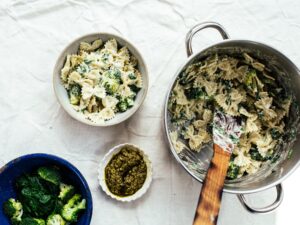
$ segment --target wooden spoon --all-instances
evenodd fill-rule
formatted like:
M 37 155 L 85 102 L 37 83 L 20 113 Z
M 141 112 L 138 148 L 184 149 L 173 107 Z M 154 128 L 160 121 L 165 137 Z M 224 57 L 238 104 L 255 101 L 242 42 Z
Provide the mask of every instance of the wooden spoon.
M 218 216 L 220 207 L 223 190 L 224 183 L 230 159 L 230 157 L 236 143 L 238 143 L 241 132 L 241 127 L 242 125 L 241 120 L 238 119 L 223 113 L 217 110 L 214 114 L 213 123 L 213 138 L 214 144 L 213 146 L 214 154 L 204 182 L 202 188 L 198 203 L 197 209 L 195 215 L 193 225 L 212 225 L 217 223 Z

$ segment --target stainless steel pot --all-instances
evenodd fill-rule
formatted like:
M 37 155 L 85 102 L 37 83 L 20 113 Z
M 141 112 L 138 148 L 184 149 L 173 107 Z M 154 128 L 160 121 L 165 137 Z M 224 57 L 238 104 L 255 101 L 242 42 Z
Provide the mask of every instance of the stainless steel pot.
M 167 95 L 164 114 L 164 120 L 165 130 L 170 149 L 176 159 L 185 169 L 190 175 L 200 182 L 203 182 L 208 167 L 213 153 L 211 146 L 207 146 L 198 153 L 190 150 L 185 150 L 178 155 L 173 146 L 168 132 L 173 128 L 167 108 L 169 96 L 177 78 L 181 72 L 185 70 L 187 66 L 206 57 L 207 56 L 216 52 L 230 55 L 245 52 L 264 62 L 267 66 L 273 70 L 283 86 L 290 90 L 295 94 L 297 103 L 300 103 L 300 73 L 298 68 L 287 57 L 277 50 L 265 44 L 248 40 L 237 40 L 229 39 L 229 36 L 225 30 L 220 24 L 213 22 L 204 22 L 193 27 L 188 33 L 186 37 L 186 48 L 188 57 L 184 64 L 180 67 L 175 75 Z M 300 148 L 300 139 L 298 134 L 297 139 L 284 144 L 277 149 L 279 156 L 278 162 L 272 163 L 266 163 L 256 174 L 247 176 L 233 181 L 225 181 L 224 192 L 236 194 L 244 207 L 251 212 L 256 213 L 264 213 L 273 211 L 279 206 L 283 198 L 282 181 L 298 167 L 300 163 L 300 151 L 295 151 L 290 155 L 290 149 L 295 147 L 295 150 Z M 207 28 L 213 28 L 219 31 L 224 40 L 216 44 L 210 46 L 199 52 L 193 54 L 192 45 L 193 38 L 196 33 Z M 276 199 L 271 205 L 261 208 L 254 207 L 249 205 L 246 200 L 244 194 L 254 193 L 265 190 L 272 187 L 276 187 L 277 193 Z M 287 126 L 291 129 L 299 130 L 299 116 L 296 109 L 292 109 L 289 116 L 289 123 Z

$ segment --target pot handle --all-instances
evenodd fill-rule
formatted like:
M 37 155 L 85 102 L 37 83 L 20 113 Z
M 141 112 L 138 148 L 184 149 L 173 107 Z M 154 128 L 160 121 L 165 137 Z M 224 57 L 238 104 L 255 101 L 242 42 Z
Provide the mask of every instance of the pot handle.
M 246 210 L 247 209 L 249 212 L 254 213 L 266 213 L 274 211 L 281 203 L 283 199 L 283 191 L 282 186 L 283 185 L 280 184 L 276 185 L 277 196 L 275 201 L 270 205 L 265 207 L 259 208 L 253 207 L 248 204 L 243 194 L 239 194 L 238 197 L 238 198 Z
M 195 34 L 202 30 L 206 28 L 213 28 L 219 31 L 223 39 L 229 39 L 229 35 L 228 34 L 225 30 L 223 26 L 218 23 L 214 22 L 202 22 L 204 23 L 200 23 L 191 28 L 189 32 L 187 33 L 185 43 L 186 43 L 186 47 L 187 55 L 189 56 L 193 54 L 192 45 L 192 40 Z

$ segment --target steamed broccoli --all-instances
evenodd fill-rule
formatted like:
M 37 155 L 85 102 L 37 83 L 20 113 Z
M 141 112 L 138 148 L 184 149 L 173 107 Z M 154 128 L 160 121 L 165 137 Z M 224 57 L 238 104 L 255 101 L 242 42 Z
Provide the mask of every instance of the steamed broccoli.
M 46 225 L 44 220 L 43 219 L 33 218 L 27 217 L 29 218 L 26 218 L 22 219 L 20 225 Z
M 230 179 L 236 179 L 238 175 L 239 171 L 239 166 L 238 166 L 231 161 L 230 160 L 229 166 L 227 172 L 227 178 Z
M 3 207 L 5 213 L 8 217 L 12 217 L 17 216 L 21 214 L 22 214 L 22 204 L 14 199 L 13 198 L 9 198 L 11 199 L 8 199 L 8 201 L 4 202 Z
M 246 75 L 245 79 L 244 80 L 244 84 L 247 88 L 255 93 L 256 93 L 263 88 L 263 84 L 262 83 L 257 76 L 256 70 L 250 70 Z
M 118 110 L 121 112 L 125 112 L 127 110 L 128 106 L 126 101 L 122 100 L 120 101 L 119 102 L 117 105 Z
M 77 105 L 79 102 L 80 101 L 81 89 L 80 85 L 76 84 L 72 85 L 69 91 L 69 95 L 70 103 L 73 105 Z
M 133 106 L 134 104 L 134 100 L 131 98 L 126 98 L 127 107 L 129 108 Z
M 60 183 L 60 192 L 58 198 L 62 200 L 62 201 L 66 201 L 70 199 L 73 196 L 75 189 L 72 185 L 68 185 L 63 183 Z
M 134 101 L 133 98 L 129 97 L 127 98 L 125 98 L 121 99 L 117 105 L 117 107 L 119 111 L 120 112 L 124 112 L 129 108 L 130 108 L 134 105 Z
M 80 202 L 81 196 L 82 195 L 76 194 L 63 206 L 63 208 L 61 214 L 63 218 L 69 222 L 76 222 L 80 211 L 86 208 L 86 200 L 84 199 L 83 198 Z
M 60 183 L 61 177 L 57 169 L 49 167 L 39 167 L 37 171 L 39 176 L 44 180 L 45 180 L 55 185 L 58 185 Z
M 21 203 L 12 198 L 11 197 L 8 201 L 4 202 L 3 207 L 4 213 L 9 217 L 10 217 L 12 224 L 18 224 L 21 220 L 21 218 L 23 214 L 23 208 Z
M 129 79 L 134 80 L 138 77 L 133 73 L 131 73 L 128 75 Z
M 246 76 L 244 80 L 244 84 L 248 87 L 253 89 L 254 88 L 255 88 L 254 78 L 256 75 L 256 71 L 254 70 L 250 70 L 246 75 Z
M 47 218 L 46 225 L 65 225 L 66 223 L 64 219 L 58 214 L 53 214 L 55 215 L 51 215 Z
M 112 79 L 114 79 L 120 81 L 121 79 L 121 71 L 119 69 L 115 68 L 115 69 L 109 71 L 108 73 L 109 73 L 108 77 Z
M 116 79 L 111 79 L 107 78 L 109 79 L 104 79 L 103 82 L 103 84 L 108 94 L 112 94 L 116 93 L 120 85 L 119 81 Z
M 128 85 L 133 92 L 138 93 L 139 92 L 141 88 L 137 87 L 136 85 L 132 84 L 133 85 Z

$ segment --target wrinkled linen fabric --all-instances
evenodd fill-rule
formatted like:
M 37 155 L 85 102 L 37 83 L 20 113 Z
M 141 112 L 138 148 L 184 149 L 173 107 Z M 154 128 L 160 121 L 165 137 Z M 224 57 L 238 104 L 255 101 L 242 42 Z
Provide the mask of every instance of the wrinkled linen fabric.
M 189 176 L 173 158 L 164 139 L 163 122 L 163 109 L 166 92 L 175 73 L 179 67 L 187 59 L 184 41 L 187 31 L 198 22 L 210 20 L 219 22 L 224 26 L 232 38 L 241 39 L 250 39 L 270 44 L 281 51 L 300 66 L 299 44 L 300 36 L 300 1 L 287 0 L 243 1 L 219 0 L 186 0 L 134 1 L 126 0 L 117 1 L 75 0 L 0 0 L 0 104 L 0 167 L 12 159 L 24 154 L 39 152 L 54 154 L 66 159 L 78 167 L 88 181 L 93 196 L 94 210 L 91 225 L 109 224 L 148 225 L 175 225 L 192 224 L 194 213 L 201 187 L 199 183 Z M 129 39 L 141 52 L 148 66 L 150 81 L 149 91 L 143 106 L 132 118 L 121 124 L 108 128 L 91 127 L 80 123 L 71 118 L 61 107 L 55 97 L 52 85 L 52 71 L 58 55 L 70 41 L 82 35 L 93 32 L 109 32 L 121 35 Z M 140 199 L 131 203 L 121 203 L 111 199 L 102 192 L 97 181 L 97 169 L 99 162 L 112 146 L 125 142 L 130 142 L 140 146 L 151 158 L 154 168 L 153 182 L 148 192 Z M 289 224 L 297 224 L 293 205 L 300 200 L 297 190 L 290 186 L 297 184 L 299 189 L 299 172 L 291 177 L 286 189 L 291 191 L 282 207 L 275 213 L 264 215 L 249 214 L 242 208 L 235 195 L 224 194 L 218 224 L 255 224 L 259 225 L 276 224 L 286 224 L 284 218 L 289 215 L 292 219 Z M 208 30 L 196 35 L 193 44 L 194 52 L 221 40 L 220 36 L 216 31 Z M 252 204 L 263 205 L 270 203 L 274 197 L 273 191 L 269 190 L 249 197 Z

